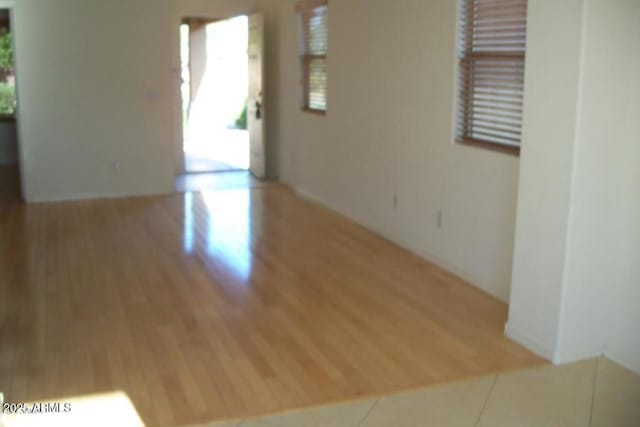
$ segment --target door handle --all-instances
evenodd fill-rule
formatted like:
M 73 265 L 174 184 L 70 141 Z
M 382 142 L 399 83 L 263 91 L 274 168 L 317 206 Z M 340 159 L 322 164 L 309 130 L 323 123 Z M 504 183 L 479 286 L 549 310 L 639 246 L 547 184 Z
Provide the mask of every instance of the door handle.
M 260 120 L 262 115 L 262 104 L 258 101 L 256 101 L 255 106 L 255 116 L 256 120 Z

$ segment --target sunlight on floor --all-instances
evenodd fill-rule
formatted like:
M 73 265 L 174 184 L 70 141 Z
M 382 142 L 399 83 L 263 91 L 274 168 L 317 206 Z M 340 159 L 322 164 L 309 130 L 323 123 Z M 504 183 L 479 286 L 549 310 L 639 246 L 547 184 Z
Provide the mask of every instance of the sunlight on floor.
M 141 419 L 132 402 L 124 392 L 113 392 L 109 393 L 58 399 L 60 400 L 23 404 L 16 412 L 30 412 L 29 413 L 15 414 L 7 413 L 0 415 L 0 427 L 26 427 L 45 426 L 49 427 L 58 426 L 73 427 L 128 426 L 133 427 L 145 425 Z
M 238 283 L 247 284 L 250 277 L 252 268 L 251 233 L 252 224 L 251 219 L 251 192 L 247 189 L 242 190 L 202 192 L 200 196 L 203 200 L 207 210 L 206 239 L 206 251 L 213 257 L 225 264 L 227 271 L 235 276 Z
M 177 192 L 193 192 L 216 191 L 241 189 L 258 188 L 274 185 L 273 182 L 259 180 L 255 178 L 247 171 L 229 171 L 231 172 L 201 173 L 194 173 L 178 176 L 175 180 L 175 187 Z

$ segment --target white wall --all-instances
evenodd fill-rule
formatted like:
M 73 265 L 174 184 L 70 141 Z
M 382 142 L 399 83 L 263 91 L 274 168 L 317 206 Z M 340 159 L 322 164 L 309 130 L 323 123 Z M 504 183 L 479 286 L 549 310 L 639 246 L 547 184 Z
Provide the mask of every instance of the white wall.
M 328 113 L 324 117 L 300 112 L 300 65 L 298 55 L 298 29 L 293 0 L 280 3 L 281 34 L 280 105 L 280 176 L 286 183 L 366 226 L 454 272 L 503 300 L 508 300 L 513 246 L 518 167 L 518 158 L 504 154 L 453 144 L 456 49 L 456 2 L 449 0 L 406 0 L 399 2 L 384 0 L 348 0 L 329 2 Z M 443 229 L 439 229 L 436 223 L 438 209 L 444 213 Z M 394 193 L 399 206 L 394 210 Z
M 578 129 L 579 138 L 571 213 L 571 226 L 566 287 L 558 352 L 561 360 L 570 361 L 605 353 L 640 370 L 640 247 L 640 81 L 640 2 L 633 0 L 588 0 L 586 10 L 581 107 Z
M 507 333 L 548 358 L 553 357 L 558 337 L 560 304 L 565 264 L 573 162 L 576 139 L 576 128 L 582 43 L 582 0 L 539 0 L 529 2 L 523 136 L 519 181 L 518 210 L 509 319 Z
M 530 2 L 524 141 L 521 168 L 513 285 L 508 334 L 555 361 L 563 363 L 604 354 L 640 372 L 640 336 L 637 329 L 640 322 L 640 124 L 640 49 L 640 3 L 635 0 L 582 0 L 559 2 L 549 1 Z
M 30 201 L 119 196 L 171 192 L 173 188 L 173 170 L 171 162 L 170 75 L 169 33 L 167 29 L 170 19 L 169 0 L 59 0 L 55 1 L 19 0 L 15 8 L 15 24 L 19 80 L 21 145 L 25 196 Z M 116 172 L 111 169 L 114 161 L 120 162 L 120 170 Z
M 181 16 L 226 17 L 257 11 L 266 11 L 268 37 L 267 54 L 272 60 L 267 64 L 266 110 L 272 120 L 277 120 L 276 98 L 268 95 L 269 91 L 276 93 L 275 72 L 278 62 L 276 17 L 267 6 L 272 0 L 219 1 L 197 0 L 134 0 L 130 1 L 64 0 L 45 2 L 38 0 L 22 0 L 16 3 L 15 19 L 21 119 L 24 186 L 26 199 L 32 201 L 109 197 L 173 192 L 173 177 L 183 170 L 181 139 L 179 28 Z M 268 154 L 271 177 L 277 175 L 277 128 L 268 126 Z M 112 167 L 115 161 L 121 165 L 117 171 Z
M 18 163 L 18 155 L 17 138 L 16 125 L 15 121 L 0 121 L 0 166 L 5 165 L 13 165 Z
M 616 228 L 620 241 L 618 250 L 622 255 L 617 265 L 619 269 L 615 286 L 611 293 L 611 304 L 608 311 L 612 319 L 612 326 L 607 335 L 606 354 L 618 361 L 640 373 L 640 338 L 638 332 L 640 321 L 640 145 L 640 82 L 638 78 L 640 72 L 640 2 L 629 0 L 626 4 L 633 3 L 634 9 L 623 20 L 625 24 L 625 33 L 629 34 L 631 42 L 626 42 L 633 46 L 629 63 L 630 69 L 626 74 L 626 80 L 630 84 L 625 96 L 629 106 L 626 116 L 626 134 L 622 136 L 624 145 L 622 155 L 618 155 L 620 172 L 614 185 L 620 184 L 620 194 L 616 201 L 621 203 L 612 210 L 620 210 L 624 212 L 621 222 Z

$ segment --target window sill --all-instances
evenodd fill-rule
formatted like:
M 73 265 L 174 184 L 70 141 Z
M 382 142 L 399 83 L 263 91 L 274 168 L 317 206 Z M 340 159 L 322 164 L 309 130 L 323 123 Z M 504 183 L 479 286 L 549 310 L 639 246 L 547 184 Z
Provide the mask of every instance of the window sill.
M 16 119 L 15 115 L 0 115 L 0 122 L 15 122 L 16 120 Z
M 313 114 L 321 116 L 326 116 L 326 110 L 322 110 L 314 109 L 306 107 L 303 107 L 302 110 L 304 112 Z
M 512 146 L 496 143 L 468 138 L 460 138 L 455 140 L 456 144 L 468 146 L 485 149 L 510 155 L 517 157 L 519 157 L 521 148 L 520 147 Z

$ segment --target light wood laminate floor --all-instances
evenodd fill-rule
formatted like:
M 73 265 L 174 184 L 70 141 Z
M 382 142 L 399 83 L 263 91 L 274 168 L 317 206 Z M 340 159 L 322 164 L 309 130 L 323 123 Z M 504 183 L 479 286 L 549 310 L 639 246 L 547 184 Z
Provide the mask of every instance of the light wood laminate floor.
M 177 425 L 251 416 L 404 390 L 537 365 L 544 362 L 502 335 L 508 307 L 456 278 L 336 214 L 301 199 L 283 187 L 273 186 L 257 189 L 182 194 L 162 197 L 30 205 L 0 203 L 0 387 L 8 401 L 17 402 L 91 395 L 120 389 L 132 400 L 147 425 Z

